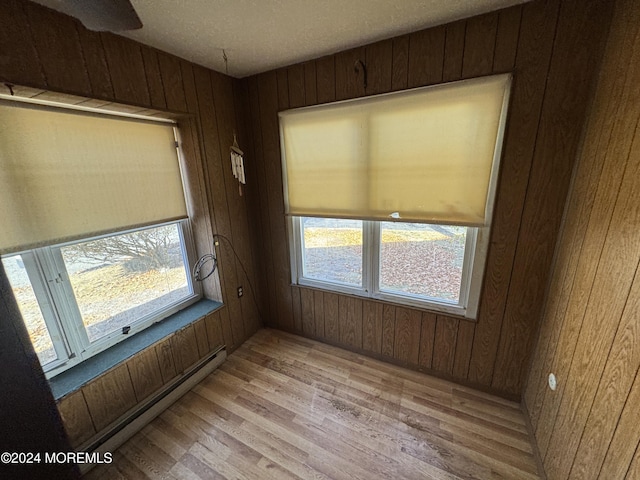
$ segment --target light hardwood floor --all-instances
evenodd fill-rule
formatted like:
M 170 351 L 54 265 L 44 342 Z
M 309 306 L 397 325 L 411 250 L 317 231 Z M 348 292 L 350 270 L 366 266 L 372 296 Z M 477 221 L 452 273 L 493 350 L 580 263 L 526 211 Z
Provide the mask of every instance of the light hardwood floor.
M 289 479 L 378 479 L 538 479 L 529 436 L 518 404 L 464 387 L 283 332 L 265 329 L 258 332 L 228 358 L 222 366 L 115 452 L 113 464 L 96 467 L 84 478 L 95 479 L 166 479 Z

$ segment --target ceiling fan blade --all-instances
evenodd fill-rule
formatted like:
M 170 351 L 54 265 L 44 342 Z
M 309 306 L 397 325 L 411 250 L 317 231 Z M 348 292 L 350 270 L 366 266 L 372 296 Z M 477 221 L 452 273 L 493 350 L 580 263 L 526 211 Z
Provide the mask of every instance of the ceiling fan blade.
M 71 0 L 65 3 L 65 12 L 79 19 L 87 29 L 95 31 L 106 31 L 113 32 L 140 29 L 143 25 L 134 8 L 129 0 Z

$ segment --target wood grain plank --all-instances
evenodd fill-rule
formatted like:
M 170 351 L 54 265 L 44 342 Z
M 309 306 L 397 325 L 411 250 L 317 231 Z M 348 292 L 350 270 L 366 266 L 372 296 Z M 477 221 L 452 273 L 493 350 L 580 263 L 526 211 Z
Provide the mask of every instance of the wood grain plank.
M 363 349 L 375 353 L 382 354 L 382 329 L 383 303 L 368 301 L 363 301 Z
M 335 57 L 332 55 L 317 60 L 316 63 L 317 89 L 317 97 L 318 103 L 323 103 L 330 102 L 335 100 Z
M 367 95 L 386 93 L 391 91 L 392 81 L 393 53 L 393 43 L 390 39 L 365 46 L 365 63 L 367 70 L 367 86 L 365 90 Z
M 454 365 L 456 344 L 459 324 L 459 320 L 441 315 L 437 315 L 436 324 L 432 368 L 437 371 L 448 374 L 452 374 Z
M 325 334 L 328 339 L 335 342 L 340 341 L 339 318 L 339 295 L 327 292 L 323 294 L 324 300 L 325 326 Z
M 410 35 L 410 39 L 408 65 L 408 87 L 410 88 L 440 83 L 443 77 L 443 71 L 445 40 L 445 27 L 436 27 L 429 29 L 420 31 Z
M 288 73 L 287 69 L 278 69 L 276 72 L 277 81 L 278 99 L 278 106 L 279 110 L 285 110 L 290 107 L 289 96 L 289 90 Z
M 163 384 L 159 363 L 156 352 L 154 348 L 148 348 L 125 361 L 127 366 L 137 401 L 140 402 L 159 389 Z
M 76 448 L 97 433 L 93 424 L 82 390 L 78 390 L 64 397 L 58 401 L 57 406 L 72 447 Z
M 171 345 L 171 339 L 170 337 L 156 344 L 155 348 L 159 363 L 161 376 L 164 384 L 166 384 L 177 376 L 177 371 Z
M 323 337 L 325 334 L 325 326 L 324 303 L 324 295 L 322 291 L 317 290 L 313 292 L 314 309 L 315 331 L 315 335 L 318 337 Z
M 208 346 L 209 351 L 210 351 L 219 346 L 224 344 L 224 343 L 221 325 L 221 320 L 219 311 L 216 310 L 205 317 L 206 330 L 207 334 Z
M 101 33 L 101 38 L 116 100 L 137 105 L 151 106 L 151 104 L 142 55 L 140 46 L 136 43 L 113 34 Z
M 383 304 L 383 316 L 382 339 L 382 354 L 393 358 L 394 352 L 396 325 L 395 327 L 396 308 L 393 305 Z
M 65 91 L 83 95 L 91 95 L 91 90 L 88 74 L 84 62 L 83 53 L 81 49 L 75 20 L 65 15 L 61 15 L 53 11 L 29 2 L 25 4 L 25 8 L 34 44 L 46 78 L 48 87 L 52 89 Z
M 202 317 L 193 323 L 194 330 L 196 338 L 197 344 L 198 357 L 201 359 L 205 357 L 209 351 L 209 344 L 208 340 L 207 331 L 206 317 Z
M 338 313 L 339 322 L 340 342 L 349 346 L 362 349 L 362 301 L 361 299 L 340 295 Z
M 419 352 L 419 364 L 421 368 L 431 369 L 432 367 L 433 354 L 435 341 L 436 321 L 437 319 L 435 314 L 424 312 L 423 311 L 421 321 L 420 347 Z
M 472 348 L 473 346 L 473 339 L 475 331 L 475 323 L 467 321 L 461 321 L 459 325 L 456 346 L 454 365 L 452 375 L 457 378 L 466 379 L 467 377 Z
M 301 294 L 299 288 L 291 288 L 292 296 L 292 306 L 293 312 L 294 328 L 293 326 L 295 332 L 303 332 L 303 321 L 301 301 Z
M 421 329 L 421 312 L 411 309 L 400 307 L 396 307 L 395 324 L 394 357 L 402 362 L 414 365 L 418 365 L 419 361 L 420 337 Z
M 289 98 L 289 108 L 297 108 L 305 105 L 305 71 L 304 64 L 297 64 L 287 69 L 287 75 Z
M 521 217 L 525 201 L 528 181 L 544 93 L 544 87 L 548 71 L 558 10 L 557 2 L 527 3 L 523 8 L 522 22 L 516 59 L 516 68 L 519 72 L 518 79 L 514 84 L 511 95 L 510 117 L 504 142 L 501 169 L 501 181 L 497 191 L 492 230 L 482 297 L 480 301 L 480 317 L 477 325 L 469 371 L 469 380 L 479 384 L 489 385 L 493 377 L 495 360 L 500 339 L 498 334 L 501 330 Z
M 167 105 L 162 78 L 159 65 L 158 54 L 156 50 L 146 46 L 142 46 L 141 49 L 144 66 L 149 92 L 151 104 L 154 108 L 166 109 Z
M 158 53 L 158 59 L 164 92 L 166 100 L 167 108 L 174 111 L 184 112 L 188 111 L 186 102 L 179 59 L 173 56 L 162 53 Z
M 82 50 L 91 88 L 92 96 L 102 98 L 114 98 L 114 94 L 109 71 L 101 38 L 99 33 L 90 31 L 77 25 L 77 29 L 80 45 Z
M 364 48 L 357 48 L 335 54 L 335 71 L 336 93 L 336 100 L 340 100 L 360 97 L 365 95 L 364 80 L 363 72 L 356 70 L 356 62 L 359 60 L 363 62 L 366 60 Z
M 499 12 L 493 63 L 493 73 L 508 72 L 513 70 L 515 63 L 522 12 L 522 6 L 518 5 Z
M 302 316 L 302 331 L 309 335 L 315 335 L 314 305 L 313 292 L 308 289 L 303 288 L 299 289 L 300 293 L 301 308 Z
M 392 40 L 392 91 L 407 89 L 408 83 L 409 57 L 409 35 L 404 35 L 406 36 L 397 37 Z
M 304 67 L 305 101 L 305 105 L 309 106 L 313 105 L 317 103 L 317 92 L 316 69 L 316 65 L 315 61 L 305 62 Z
M 486 75 L 492 72 L 498 22 L 498 16 L 494 13 L 471 18 L 467 22 L 465 38 L 465 44 L 462 74 L 463 78 L 468 78 Z
M 185 372 L 199 360 L 197 342 L 193 325 L 190 325 L 174 333 L 170 338 L 172 351 L 175 361 L 176 369 L 178 373 Z
M 137 403 L 133 387 L 127 367 L 123 364 L 114 368 L 83 387 L 82 390 L 90 414 L 97 431 L 100 431 L 123 414 Z M 108 403 L 104 399 L 109 399 Z
M 47 84 L 39 57 L 30 31 L 28 19 L 25 9 L 25 2 L 20 0 L 9 0 L 3 3 L 3 15 L 0 15 L 0 43 L 3 47 L 4 52 L 0 57 L 0 80 L 12 83 L 46 87 Z M 19 52 L 19 55 L 9 55 L 5 52 Z
M 462 70 L 465 46 L 465 37 L 467 21 L 459 21 L 446 25 L 445 30 L 445 47 L 443 69 L 443 81 L 447 82 L 451 81 L 458 80 L 462 77 Z

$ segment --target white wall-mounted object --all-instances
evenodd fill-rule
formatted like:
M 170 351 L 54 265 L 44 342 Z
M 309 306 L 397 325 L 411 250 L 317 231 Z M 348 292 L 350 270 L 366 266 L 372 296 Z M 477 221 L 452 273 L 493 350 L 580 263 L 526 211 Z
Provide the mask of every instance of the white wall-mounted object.
M 232 171 L 234 176 L 239 182 L 239 194 L 242 195 L 242 185 L 246 183 L 244 168 L 243 151 L 239 148 L 236 137 L 234 132 L 234 140 L 233 144 L 230 148 L 230 154 L 232 167 Z

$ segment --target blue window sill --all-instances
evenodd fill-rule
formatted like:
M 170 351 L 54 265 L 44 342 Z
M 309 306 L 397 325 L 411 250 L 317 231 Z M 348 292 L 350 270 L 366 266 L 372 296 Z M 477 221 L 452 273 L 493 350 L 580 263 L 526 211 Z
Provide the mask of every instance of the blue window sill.
M 49 383 L 54 397 L 57 400 L 77 390 L 90 381 L 148 347 L 186 326 L 216 310 L 223 305 L 219 302 L 203 299 L 170 316 L 163 320 L 150 326 L 144 330 L 71 368 L 50 379 Z

